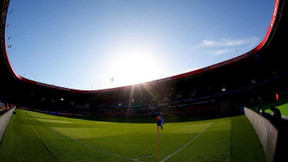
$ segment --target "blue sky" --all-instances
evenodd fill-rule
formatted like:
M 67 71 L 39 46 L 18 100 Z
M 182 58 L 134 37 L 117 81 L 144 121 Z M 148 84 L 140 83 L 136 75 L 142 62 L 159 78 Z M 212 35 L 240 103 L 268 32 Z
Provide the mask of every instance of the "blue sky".
M 8 48 L 8 54 L 14 70 L 20 75 L 33 80 L 64 87 L 89 90 L 115 87 L 148 81 L 162 78 L 186 72 L 220 62 L 244 53 L 257 46 L 265 36 L 271 20 L 275 2 L 271 0 L 165 0 L 45 0 L 28 0 L 22 1 L 11 0 L 9 11 L 13 10 L 12 14 L 8 14 L 7 24 L 12 24 L 6 30 L 6 38 L 11 36 L 11 40 L 6 40 L 6 45 L 12 45 L 12 48 Z

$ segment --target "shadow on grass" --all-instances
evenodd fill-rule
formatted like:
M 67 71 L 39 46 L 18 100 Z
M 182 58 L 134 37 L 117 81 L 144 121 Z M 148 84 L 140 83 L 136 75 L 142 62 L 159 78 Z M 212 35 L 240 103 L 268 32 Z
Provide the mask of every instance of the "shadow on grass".
M 69 116 L 63 115 L 45 114 L 48 115 L 62 117 L 64 117 L 68 119 L 76 119 L 94 121 L 110 122 L 127 123 L 155 123 L 157 122 L 157 118 L 156 116 L 138 117 L 106 117 L 86 116 Z M 226 114 L 212 113 L 201 113 L 185 115 L 173 115 L 163 116 L 164 119 L 166 123 L 186 122 L 197 121 L 201 121 L 210 120 L 218 118 L 224 118 L 229 117 L 243 115 L 239 112 Z M 35 116 L 31 115 L 31 117 L 41 118 L 46 119 L 53 120 L 53 119 L 43 116 Z M 44 114 L 46 113 L 34 112 L 37 113 Z M 28 111 L 30 110 L 26 110 L 24 111 Z M 54 120 L 58 120 L 60 119 L 56 119 Z
M 70 118 L 87 120 L 98 121 L 110 122 L 129 123 L 156 123 L 157 121 L 157 120 L 156 116 L 144 117 L 94 117 L 84 116 L 82 117 L 70 116 L 56 115 Z M 191 115 L 173 116 L 163 116 L 165 122 L 173 123 L 176 122 L 187 122 L 196 121 L 209 120 L 217 118 L 218 114 L 200 114 L 196 115 Z

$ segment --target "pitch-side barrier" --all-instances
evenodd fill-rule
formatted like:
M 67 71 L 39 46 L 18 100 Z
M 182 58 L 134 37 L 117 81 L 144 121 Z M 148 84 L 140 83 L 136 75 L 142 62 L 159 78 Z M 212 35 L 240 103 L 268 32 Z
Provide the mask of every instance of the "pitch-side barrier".
M 278 131 L 271 122 L 257 113 L 247 108 L 244 108 L 245 114 L 253 126 L 259 138 L 264 150 L 266 157 L 266 161 L 269 162 L 273 162 L 274 160 L 274 158 L 276 147 L 278 135 Z
M 2 143 L 2 139 L 6 130 L 6 128 L 7 128 L 11 118 L 15 109 L 16 108 L 13 108 L 11 109 L 4 114 L 0 116 L 0 143 Z

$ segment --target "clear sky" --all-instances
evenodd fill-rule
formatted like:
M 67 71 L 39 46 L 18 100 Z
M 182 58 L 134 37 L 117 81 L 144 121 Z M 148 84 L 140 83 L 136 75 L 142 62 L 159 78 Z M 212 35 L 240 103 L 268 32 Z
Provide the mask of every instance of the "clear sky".
M 217 63 L 247 52 L 259 44 L 265 36 L 270 23 L 274 7 L 274 0 L 24 0 L 11 0 L 7 22 L 10 27 L 6 29 L 6 44 L 13 47 L 7 49 L 11 63 L 15 71 L 20 75 L 33 80 L 64 87 L 89 90 L 115 87 L 154 80 L 183 73 Z

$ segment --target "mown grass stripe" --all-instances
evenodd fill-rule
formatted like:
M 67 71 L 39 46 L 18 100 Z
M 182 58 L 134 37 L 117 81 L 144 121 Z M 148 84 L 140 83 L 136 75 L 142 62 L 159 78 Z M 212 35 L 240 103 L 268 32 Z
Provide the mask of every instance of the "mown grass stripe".
M 33 128 L 31 124 L 31 120 L 27 120 L 29 121 L 29 126 L 32 131 L 32 133 L 36 136 L 37 140 L 38 138 L 41 144 L 49 153 L 55 160 L 59 162 L 59 160 L 57 158 L 50 150 L 46 145 L 44 142 L 39 136 Z
M 59 134 L 73 141 L 83 145 L 94 150 L 108 154 L 116 157 L 132 161 L 134 161 L 143 162 L 137 159 L 128 158 L 128 157 L 121 155 L 117 154 L 101 149 L 98 148 L 90 145 L 81 141 L 66 135 L 52 128 L 42 122 L 36 118 L 34 119 L 38 120 L 42 125 L 45 125 L 45 127 L 49 127 L 51 129 L 52 129 Z
M 19 110 L 18 113 L 12 119 L 0 151 L 0 161 L 83 161 L 116 161 L 120 162 L 135 161 L 141 161 L 150 162 L 155 161 L 155 154 L 154 150 L 156 137 L 155 124 L 137 123 L 121 123 L 101 122 L 66 118 Z M 168 123 L 165 129 L 161 132 L 160 161 L 173 153 L 175 154 L 165 161 L 246 161 L 265 161 L 265 155 L 263 150 L 260 146 L 260 142 L 245 116 L 240 116 L 220 118 L 213 122 L 214 119 L 210 120 L 191 121 L 187 119 L 188 122 Z M 47 148 L 58 158 L 56 160 L 47 149 Z M 174 152 L 184 146 L 182 151 Z M 55 118 L 53 122 L 49 121 L 51 117 Z M 72 123 L 67 125 L 66 120 Z M 36 135 L 43 140 L 39 140 Z
M 195 136 L 189 141 L 173 153 L 168 156 L 160 161 L 161 162 L 163 162 L 167 160 L 179 152 L 185 148 L 191 143 L 194 141 L 209 128 L 219 117 L 219 116 L 211 122 L 208 126 L 203 129 Z

